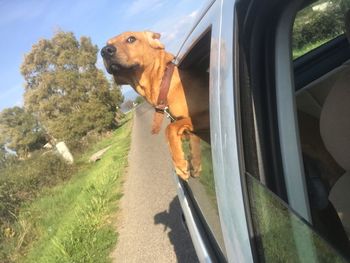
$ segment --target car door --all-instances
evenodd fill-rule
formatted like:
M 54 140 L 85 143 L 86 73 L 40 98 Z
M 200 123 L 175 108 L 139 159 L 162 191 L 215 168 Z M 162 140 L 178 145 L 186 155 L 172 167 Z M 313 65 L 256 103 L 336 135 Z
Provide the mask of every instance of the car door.
M 176 178 L 180 200 L 200 261 L 218 262 L 344 262 L 346 257 L 340 250 L 318 231 L 313 220 L 314 207 L 310 202 L 310 187 L 305 172 L 300 142 L 295 97 L 296 88 L 291 44 L 293 23 L 298 10 L 306 6 L 310 2 L 296 1 L 225 1 L 211 2 L 184 43 L 177 57 L 179 67 L 185 69 L 199 69 L 209 72 L 210 144 L 201 143 L 203 174 L 198 178 L 192 178 L 187 182 L 180 181 Z
M 233 42 L 234 32 L 234 1 L 211 1 L 186 40 L 177 56 L 177 63 L 180 68 L 186 70 L 201 70 L 209 74 L 209 81 L 208 85 L 209 99 L 210 113 L 210 130 L 206 132 L 210 133 L 210 144 L 201 141 L 202 161 L 202 175 L 198 178 L 192 178 L 187 182 L 180 181 L 176 178 L 180 202 L 183 208 L 189 230 L 194 241 L 194 245 L 201 261 L 216 262 L 222 262 L 234 258 L 240 261 L 252 261 L 252 255 L 250 245 L 250 238 L 248 233 L 241 182 L 237 143 L 235 132 L 236 129 L 233 74 L 234 70 L 233 64 L 235 55 Z

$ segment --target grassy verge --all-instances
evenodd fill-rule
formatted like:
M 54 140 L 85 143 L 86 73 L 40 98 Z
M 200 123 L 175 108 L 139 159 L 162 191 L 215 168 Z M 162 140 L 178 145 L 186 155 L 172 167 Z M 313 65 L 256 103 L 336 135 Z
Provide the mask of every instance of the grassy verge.
M 69 181 L 52 189 L 48 189 L 40 198 L 22 208 L 18 220 L 21 234 L 17 246 L 18 251 L 24 247 L 26 252 L 14 260 L 18 262 L 95 262 L 108 262 L 108 255 L 118 239 L 112 224 L 112 215 L 117 207 L 116 202 L 121 196 L 121 190 L 122 176 L 127 163 L 127 154 L 130 144 L 131 123 L 129 122 L 114 132 L 112 136 L 98 143 L 78 160 L 81 168 L 77 174 Z M 113 145 L 97 163 L 87 164 L 87 158 L 95 151 L 109 145 Z
M 299 49 L 293 49 L 293 60 L 294 60 L 302 56 L 312 50 L 326 43 L 332 39 L 333 38 L 327 38 L 311 43 L 310 43 Z

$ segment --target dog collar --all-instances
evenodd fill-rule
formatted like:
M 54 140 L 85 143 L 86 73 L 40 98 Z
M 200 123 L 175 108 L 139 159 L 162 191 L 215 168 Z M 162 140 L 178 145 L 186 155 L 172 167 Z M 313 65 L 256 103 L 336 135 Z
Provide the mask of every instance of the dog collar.
M 162 112 L 164 113 L 166 108 L 168 107 L 167 102 L 167 96 L 169 91 L 171 79 L 174 69 L 175 65 L 172 61 L 168 63 L 167 64 L 167 65 L 162 78 L 160 86 L 159 93 L 157 101 L 157 106 L 156 104 L 155 110 L 158 112 Z
M 169 118 L 172 122 L 176 120 L 176 118 L 172 116 L 169 110 L 167 100 L 171 80 L 175 66 L 175 65 L 172 61 L 167 63 L 166 68 L 163 75 L 160 86 L 159 93 L 157 101 L 157 105 L 155 107 L 155 112 L 152 133 L 158 133 L 160 129 L 161 123 L 162 123 L 164 114 Z

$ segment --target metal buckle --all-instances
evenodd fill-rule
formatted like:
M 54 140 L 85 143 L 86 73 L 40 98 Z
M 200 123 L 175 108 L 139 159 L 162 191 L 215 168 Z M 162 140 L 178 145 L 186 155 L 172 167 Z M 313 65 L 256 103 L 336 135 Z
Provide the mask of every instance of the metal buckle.
M 177 120 L 170 114 L 169 109 L 170 108 L 166 107 L 164 108 L 164 112 L 166 115 L 166 117 L 172 121 L 173 121 Z

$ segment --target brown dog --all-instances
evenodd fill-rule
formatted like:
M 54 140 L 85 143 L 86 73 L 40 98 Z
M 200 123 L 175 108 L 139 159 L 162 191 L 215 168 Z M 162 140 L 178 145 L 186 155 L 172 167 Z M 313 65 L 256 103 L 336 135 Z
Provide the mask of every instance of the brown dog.
M 190 175 L 198 176 L 201 170 L 200 163 L 200 142 L 198 137 L 193 134 L 197 134 L 207 141 L 209 140 L 209 116 L 208 75 L 192 71 L 184 71 L 175 67 L 171 79 L 167 99 L 169 110 L 171 114 L 176 120 L 169 124 L 166 129 L 166 134 L 169 144 L 176 172 L 182 179 L 187 180 Z M 147 32 L 125 32 L 107 41 L 107 45 L 101 51 L 105 66 L 108 72 L 113 75 L 117 84 L 127 84 L 133 87 L 135 91 L 145 98 L 150 104 L 156 107 L 158 98 L 160 91 L 160 85 L 166 68 L 169 62 L 173 60 L 174 56 L 164 50 L 164 46 L 159 40 L 161 34 L 145 31 Z M 190 166 L 186 160 L 183 152 L 181 139 L 185 134 L 189 134 L 192 156 L 191 162 L 193 173 L 190 173 Z M 155 126 L 152 132 L 157 132 Z

